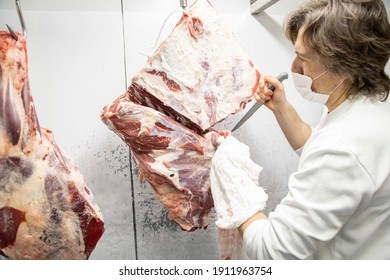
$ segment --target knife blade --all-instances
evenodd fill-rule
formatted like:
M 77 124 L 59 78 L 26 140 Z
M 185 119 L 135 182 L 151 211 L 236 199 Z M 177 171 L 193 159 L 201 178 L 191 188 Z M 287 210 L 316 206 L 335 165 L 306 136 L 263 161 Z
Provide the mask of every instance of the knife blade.
M 252 117 L 252 116 L 263 104 L 256 102 L 249 110 L 241 119 L 235 126 L 231 131 L 233 132 L 243 125 L 246 121 Z M 281 82 L 286 79 L 288 78 L 288 74 L 285 72 L 281 72 L 277 77 L 277 79 Z M 275 86 L 271 85 L 267 87 L 273 91 L 275 90 Z

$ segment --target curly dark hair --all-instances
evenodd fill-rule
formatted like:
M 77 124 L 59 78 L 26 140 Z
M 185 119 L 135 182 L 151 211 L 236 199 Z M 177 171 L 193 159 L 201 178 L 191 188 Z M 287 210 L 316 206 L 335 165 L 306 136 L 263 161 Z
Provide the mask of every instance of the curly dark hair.
M 390 25 L 384 4 L 381 0 L 309 0 L 302 4 L 286 18 L 284 28 L 286 37 L 295 44 L 300 27 L 304 27 L 303 39 L 309 48 L 319 55 L 321 61 L 329 71 L 337 75 L 343 75 L 349 78 L 351 84 L 346 95 L 351 96 L 361 94 L 370 97 L 375 96 L 384 101 L 388 98 L 390 89 L 390 78 L 385 72 L 385 68 L 390 56 Z

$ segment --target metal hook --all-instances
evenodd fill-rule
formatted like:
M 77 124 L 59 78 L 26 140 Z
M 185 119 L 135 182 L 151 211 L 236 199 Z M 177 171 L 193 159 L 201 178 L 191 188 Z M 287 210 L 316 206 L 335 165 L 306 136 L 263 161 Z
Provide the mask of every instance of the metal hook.
M 11 35 L 14 39 L 15 40 L 17 41 L 18 39 L 18 37 L 11 27 L 7 24 L 6 25 Z
M 184 11 L 185 9 L 186 11 L 187 5 L 187 0 L 180 0 L 180 5 Z
M 23 34 L 25 38 L 27 37 L 27 33 L 23 17 L 21 9 L 20 2 L 19 0 L 15 0 L 15 3 L 19 19 L 22 29 Z M 18 39 L 18 37 L 15 31 L 7 24 L 6 25 L 12 37 L 17 41 Z
M 25 38 L 27 37 L 27 32 L 24 20 L 22 13 L 20 2 L 19 0 L 15 0 L 15 3 L 18 15 L 20 22 L 20 24 L 22 28 L 22 32 Z

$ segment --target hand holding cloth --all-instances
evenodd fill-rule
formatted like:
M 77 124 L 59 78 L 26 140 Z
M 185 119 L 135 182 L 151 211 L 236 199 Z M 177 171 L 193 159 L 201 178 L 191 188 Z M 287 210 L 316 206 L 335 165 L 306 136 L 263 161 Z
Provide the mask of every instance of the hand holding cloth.
M 262 167 L 251 161 L 249 148 L 234 137 L 230 135 L 225 138 L 220 136 L 219 140 L 220 144 L 212 160 L 210 175 L 211 183 L 211 189 L 217 214 L 217 219 L 216 224 L 219 228 L 226 229 L 233 229 L 237 228 L 249 218 L 265 208 L 268 197 L 263 188 L 258 185 L 258 180 Z

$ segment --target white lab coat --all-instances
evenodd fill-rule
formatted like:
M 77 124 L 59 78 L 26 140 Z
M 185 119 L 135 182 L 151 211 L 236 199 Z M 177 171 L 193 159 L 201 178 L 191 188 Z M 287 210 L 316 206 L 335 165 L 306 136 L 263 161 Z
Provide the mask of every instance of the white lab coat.
M 244 243 L 248 256 L 252 259 L 390 259 L 390 98 L 385 102 L 374 102 L 364 98 L 346 101 L 329 114 L 326 112 L 303 148 L 297 172 L 293 173 L 289 180 L 289 193 L 269 216 L 269 220 L 259 220 L 251 224 L 244 233 Z

